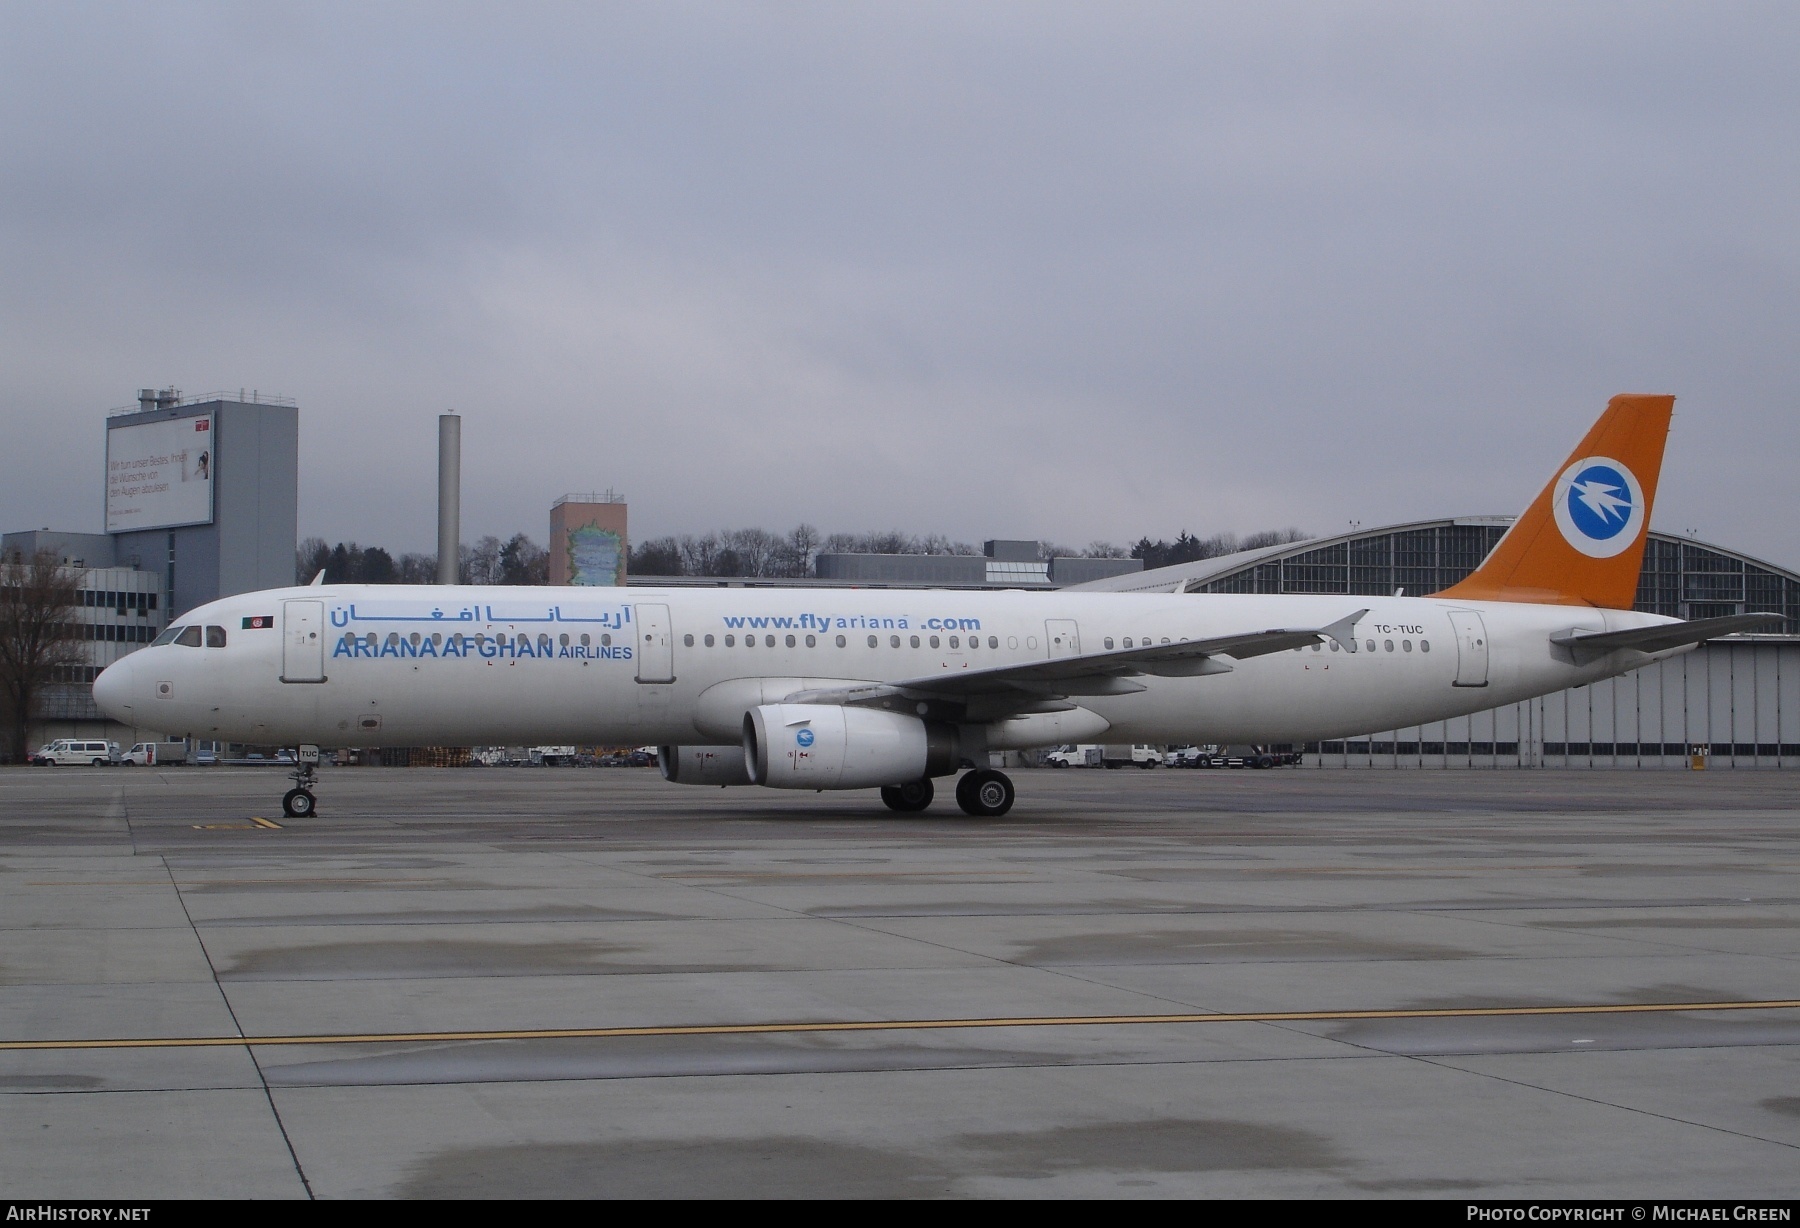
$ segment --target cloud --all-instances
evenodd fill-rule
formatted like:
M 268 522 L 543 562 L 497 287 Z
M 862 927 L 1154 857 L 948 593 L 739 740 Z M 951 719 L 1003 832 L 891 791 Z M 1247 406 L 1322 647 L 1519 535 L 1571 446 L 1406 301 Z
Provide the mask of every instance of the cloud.
M 631 498 L 636 535 L 752 523 L 1086 540 L 1516 510 L 1616 390 L 1674 391 L 1682 400 L 1657 523 L 1796 564 L 1800 535 L 1785 507 L 1796 446 L 1796 86 L 1786 56 L 1800 19 L 1782 5 L 1708 12 L 1617 6 L 708 5 L 13 6 L 0 11 L 0 423 L 33 455 L 0 490 L 4 524 L 97 527 L 101 412 L 149 384 L 275 390 L 303 405 L 302 533 L 431 548 L 435 413 L 465 411 L 465 526 L 472 533 L 543 532 L 552 498 L 611 485 Z

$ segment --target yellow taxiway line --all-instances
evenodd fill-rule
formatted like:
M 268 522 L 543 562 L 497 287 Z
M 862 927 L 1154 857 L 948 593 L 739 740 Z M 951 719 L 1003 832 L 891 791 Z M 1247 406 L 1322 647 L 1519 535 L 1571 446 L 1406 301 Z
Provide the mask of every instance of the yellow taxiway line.
M 1325 1022 L 1605 1015 L 1800 1009 L 1800 999 L 1624 1004 L 1593 1004 L 1459 1008 L 1042 1016 L 897 1020 L 812 1021 L 691 1025 L 473 1031 L 342 1033 L 307 1035 L 229 1036 L 0 1041 L 0 1051 L 171 1048 L 418 1043 L 864 1032 L 926 1030 L 1111 1026 L 1171 1024 Z

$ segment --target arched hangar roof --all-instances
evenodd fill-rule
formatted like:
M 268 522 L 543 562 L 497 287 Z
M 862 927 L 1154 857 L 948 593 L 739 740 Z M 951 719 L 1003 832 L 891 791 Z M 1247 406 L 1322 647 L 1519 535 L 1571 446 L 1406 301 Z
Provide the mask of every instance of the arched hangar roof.
M 1489 516 L 1430 520 L 1359 530 L 1113 577 L 1078 586 L 1087 590 L 1130 592 L 1316 593 L 1425 595 L 1448 587 L 1472 573 L 1509 527 L 1513 518 Z M 1784 613 L 1786 633 L 1800 635 L 1800 574 L 1714 544 L 1654 531 L 1649 534 L 1635 609 L 1686 619 L 1765 611 Z

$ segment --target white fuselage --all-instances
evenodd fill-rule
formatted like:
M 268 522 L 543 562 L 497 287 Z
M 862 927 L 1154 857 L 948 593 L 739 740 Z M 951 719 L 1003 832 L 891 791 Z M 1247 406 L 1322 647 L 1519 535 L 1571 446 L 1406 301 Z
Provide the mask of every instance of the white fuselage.
M 1650 654 L 1625 650 L 1582 664 L 1550 638 L 1564 631 L 1613 631 L 1673 621 L 1652 615 L 1581 607 L 1336 595 L 1153 595 L 1086 592 L 806 589 L 618 589 L 378 586 L 322 586 L 274 590 L 211 602 L 175 620 L 178 625 L 223 628 L 224 646 L 154 645 L 111 665 L 94 688 L 102 709 L 128 724 L 169 734 L 270 745 L 737 744 L 746 703 L 776 702 L 790 692 L 986 669 L 1145 643 L 1177 642 L 1273 628 L 1323 627 L 1367 606 L 1355 627 L 1356 653 L 1328 644 L 1231 661 L 1229 671 L 1193 677 L 1134 676 L 1132 694 L 1070 696 L 1070 702 L 1097 718 L 1072 739 L 1056 723 L 991 722 L 990 745 L 1073 740 L 1161 743 L 1300 742 L 1416 725 L 1595 681 L 1686 649 Z

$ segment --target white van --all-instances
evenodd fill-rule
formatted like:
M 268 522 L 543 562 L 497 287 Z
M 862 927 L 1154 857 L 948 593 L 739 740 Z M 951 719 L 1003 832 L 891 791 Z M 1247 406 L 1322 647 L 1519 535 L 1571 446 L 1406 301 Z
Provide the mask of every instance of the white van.
M 137 766 L 167 766 L 186 762 L 186 745 L 184 741 L 166 742 L 141 742 L 131 747 L 121 758 L 122 764 Z
M 45 766 L 68 766 L 77 765 L 108 766 L 119 762 L 120 752 L 116 743 L 94 740 L 58 739 L 41 748 L 30 760 L 34 764 Z

